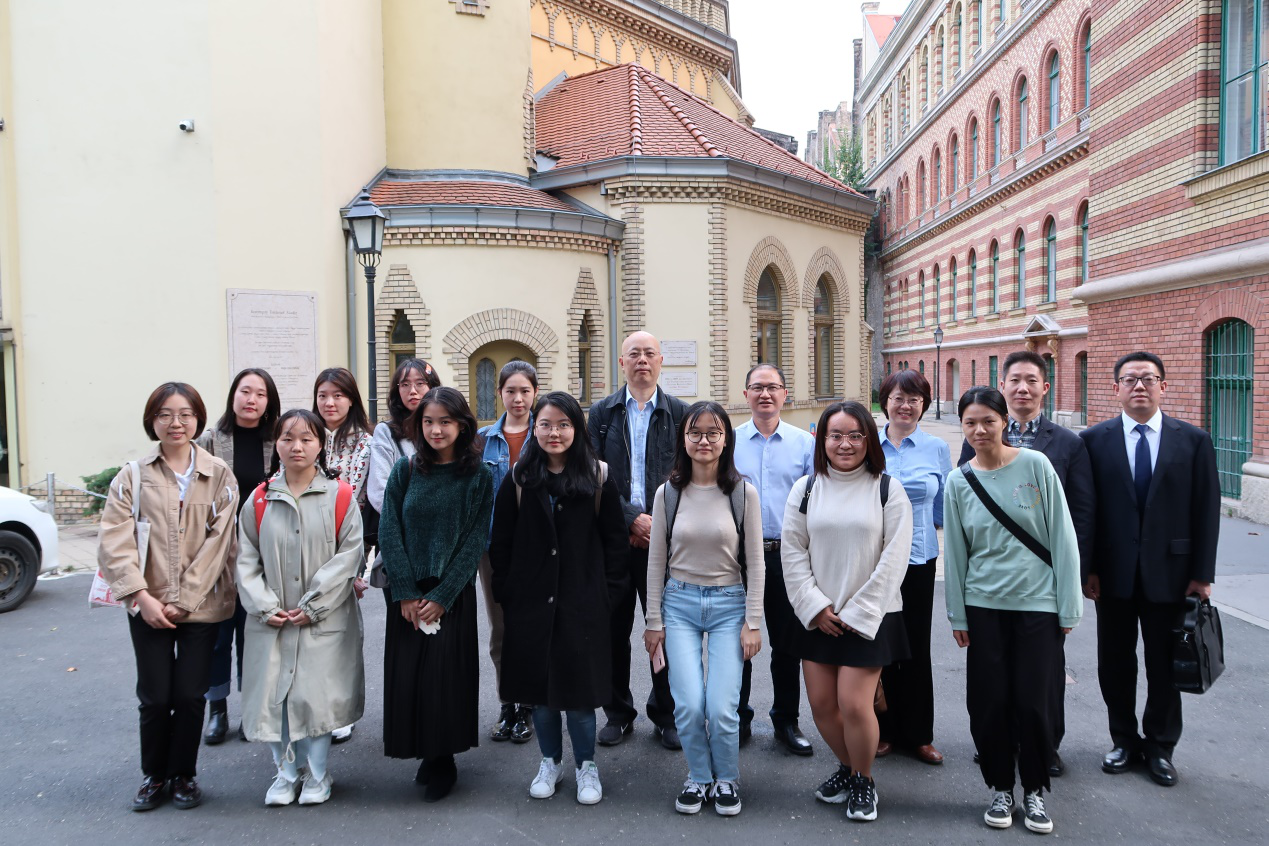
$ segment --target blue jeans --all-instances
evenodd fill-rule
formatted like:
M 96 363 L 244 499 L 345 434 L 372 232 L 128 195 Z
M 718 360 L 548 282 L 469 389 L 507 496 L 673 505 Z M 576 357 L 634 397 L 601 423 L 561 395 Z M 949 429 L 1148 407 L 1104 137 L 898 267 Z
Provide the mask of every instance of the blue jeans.
M 579 768 L 583 762 L 595 760 L 596 730 L 596 716 L 593 710 L 570 710 L 566 712 L 568 731 L 574 755 L 575 767 Z M 548 757 L 558 763 L 563 759 L 563 745 L 561 712 L 545 706 L 533 706 L 532 718 L 540 749 L 544 757 Z
M 738 781 L 739 777 L 739 720 L 738 713 L 743 663 L 740 635 L 745 613 L 745 594 L 742 586 L 697 586 L 670 578 L 665 585 L 662 615 L 665 629 L 665 646 L 671 691 L 675 702 L 675 724 L 688 761 L 690 778 L 700 784 L 708 784 L 716 780 Z M 701 657 L 708 648 L 708 677 Z

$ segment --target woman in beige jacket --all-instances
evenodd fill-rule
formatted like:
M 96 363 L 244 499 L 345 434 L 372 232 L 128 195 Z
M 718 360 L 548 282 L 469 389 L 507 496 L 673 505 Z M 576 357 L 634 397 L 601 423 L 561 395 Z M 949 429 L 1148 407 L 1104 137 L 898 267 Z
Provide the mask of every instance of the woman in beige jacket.
M 238 498 L 234 476 L 225 463 L 192 443 L 206 427 L 206 409 L 197 391 L 185 383 L 168 382 L 155 389 L 146 403 L 142 427 L 159 448 L 143 459 L 124 466 L 111 484 L 100 525 L 98 564 L 115 597 L 127 607 L 137 667 L 142 769 L 145 777 L 131 807 L 142 812 L 159 806 L 169 785 L 174 804 L 181 809 L 196 807 L 203 797 L 195 779 L 210 664 L 220 622 L 232 616 L 236 602 L 233 576 L 226 566 Z M 138 527 L 150 531 L 146 543 L 138 544 Z
M 241 518 L 237 569 L 241 602 L 247 613 L 243 690 L 244 727 L 248 740 L 269 742 L 278 772 L 266 795 L 266 805 L 289 805 L 298 797 L 300 805 L 319 804 L 329 799 L 333 782 L 326 765 L 334 730 L 359 720 L 364 710 L 363 625 L 353 583 L 364 559 L 361 518 L 352 486 L 328 477 L 325 461 L 325 429 L 318 415 L 300 408 L 284 413 L 276 426 L 276 452 L 284 472 L 276 475 L 277 460 L 268 480 L 253 492 Z

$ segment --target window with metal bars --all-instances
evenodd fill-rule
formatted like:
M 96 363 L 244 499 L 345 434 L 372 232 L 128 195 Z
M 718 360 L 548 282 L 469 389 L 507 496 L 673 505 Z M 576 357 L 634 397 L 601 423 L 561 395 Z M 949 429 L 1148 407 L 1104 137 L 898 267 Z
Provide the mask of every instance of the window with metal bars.
M 1235 319 L 1219 324 L 1208 331 L 1205 341 L 1205 383 L 1207 427 L 1215 448 L 1222 496 L 1241 497 L 1242 465 L 1250 459 L 1252 443 L 1254 332 L 1248 323 Z

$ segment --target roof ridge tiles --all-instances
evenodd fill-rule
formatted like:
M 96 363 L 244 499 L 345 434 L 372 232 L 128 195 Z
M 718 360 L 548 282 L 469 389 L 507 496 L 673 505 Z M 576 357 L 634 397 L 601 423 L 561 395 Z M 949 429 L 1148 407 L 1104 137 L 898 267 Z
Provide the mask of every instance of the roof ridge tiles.
M 628 98 L 630 107 L 631 135 L 630 154 L 636 156 L 643 156 L 642 135 L 642 120 L 641 103 L 638 88 L 638 77 L 637 66 L 631 64 L 628 76 L 629 88 Z
M 693 138 L 710 157 L 725 157 L 725 155 L 673 100 L 669 95 L 660 85 L 657 77 L 639 66 L 633 66 L 639 75 L 674 116 L 678 119 Z

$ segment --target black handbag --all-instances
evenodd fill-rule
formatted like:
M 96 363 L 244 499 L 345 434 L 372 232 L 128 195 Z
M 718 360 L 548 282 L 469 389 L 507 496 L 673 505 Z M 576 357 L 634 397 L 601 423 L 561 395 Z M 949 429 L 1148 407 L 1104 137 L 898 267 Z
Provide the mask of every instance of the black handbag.
M 1174 684 L 1178 691 L 1201 694 L 1208 690 L 1223 671 L 1225 666 L 1222 626 L 1218 610 L 1207 601 L 1193 595 L 1185 598 L 1185 613 L 1182 625 L 1174 630 L 1174 649 L 1173 662 Z

